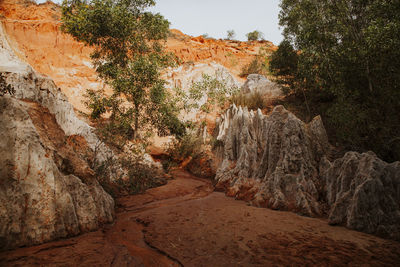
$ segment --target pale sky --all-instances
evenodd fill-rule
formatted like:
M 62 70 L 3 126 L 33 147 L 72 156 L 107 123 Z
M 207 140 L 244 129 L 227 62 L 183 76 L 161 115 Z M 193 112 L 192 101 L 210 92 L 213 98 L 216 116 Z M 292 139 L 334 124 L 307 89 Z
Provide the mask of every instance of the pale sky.
M 227 30 L 235 30 L 237 40 L 246 40 L 246 33 L 256 30 L 260 31 L 264 33 L 264 38 L 278 45 L 283 38 L 278 24 L 279 4 L 280 0 L 249 0 L 245 1 L 241 0 L 156 0 L 157 5 L 150 10 L 160 13 L 171 22 L 171 28 L 179 29 L 184 33 L 189 35 L 196 36 L 207 34 L 211 37 L 218 38 L 225 38 Z M 61 4 L 62 0 L 53 0 Z M 43 2 L 46 0 L 39 0 L 36 2 Z

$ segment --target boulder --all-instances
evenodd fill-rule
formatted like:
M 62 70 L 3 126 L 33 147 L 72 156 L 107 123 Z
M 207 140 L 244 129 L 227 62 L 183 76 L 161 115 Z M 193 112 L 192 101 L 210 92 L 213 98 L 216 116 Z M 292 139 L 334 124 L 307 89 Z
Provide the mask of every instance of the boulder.
M 276 83 L 272 82 L 264 76 L 259 74 L 249 74 L 246 81 L 242 87 L 241 92 L 245 94 L 257 93 L 271 97 L 277 97 L 282 95 L 281 89 L 280 88 Z

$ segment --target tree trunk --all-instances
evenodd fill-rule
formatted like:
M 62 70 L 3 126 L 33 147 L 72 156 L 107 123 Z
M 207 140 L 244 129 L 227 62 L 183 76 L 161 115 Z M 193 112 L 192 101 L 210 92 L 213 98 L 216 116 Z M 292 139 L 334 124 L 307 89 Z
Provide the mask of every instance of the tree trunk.
M 135 119 L 134 120 L 134 139 L 135 141 L 138 137 L 138 129 L 139 125 L 138 127 L 139 121 L 139 104 L 135 103 L 134 106 Z
M 373 92 L 373 88 L 371 76 L 369 64 L 369 60 L 367 60 L 367 75 L 369 90 L 371 94 Z

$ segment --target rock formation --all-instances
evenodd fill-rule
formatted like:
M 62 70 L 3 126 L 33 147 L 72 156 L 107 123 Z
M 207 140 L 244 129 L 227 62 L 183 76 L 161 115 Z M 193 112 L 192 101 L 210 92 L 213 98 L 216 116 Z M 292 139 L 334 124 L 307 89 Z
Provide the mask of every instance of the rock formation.
M 281 106 L 277 106 L 270 115 L 266 116 L 259 111 L 250 113 L 246 108 L 232 106 L 221 118 L 218 123 L 218 139 L 222 147 L 221 151 L 222 161 L 216 173 L 217 188 L 225 190 L 228 195 L 248 201 L 253 205 L 292 211 L 309 216 L 328 216 L 330 224 L 344 225 L 349 228 L 394 239 L 400 240 L 400 162 L 389 164 L 382 161 L 372 152 L 361 154 L 354 152 L 349 152 L 342 158 L 336 160 L 332 163 L 327 159 L 330 153 L 330 147 L 325 130 L 320 117 L 314 118 L 309 124 L 305 124 Z
M 265 76 L 257 74 L 251 74 L 247 76 L 247 79 L 242 88 L 241 91 L 246 94 L 253 93 L 258 93 L 262 95 L 266 95 L 270 97 L 274 97 L 281 96 L 282 94 L 280 87 L 276 84 L 267 79 Z
M 321 163 L 320 170 L 320 174 L 325 184 L 325 190 L 327 202 L 331 208 L 328 215 L 330 225 L 335 224 L 344 225 L 349 228 L 368 233 L 374 234 L 391 239 L 400 240 L 400 162 L 396 162 L 389 164 L 379 159 L 374 153 L 370 152 L 361 154 L 354 152 L 347 152 L 343 158 L 338 159 L 332 163 L 325 159 Z
M 228 195 L 251 201 L 254 205 L 283 210 L 292 210 L 309 216 L 322 214 L 319 202 L 319 189 L 322 185 L 318 175 L 318 164 L 323 154 L 329 148 L 325 131 L 319 127 L 322 123 L 320 117 L 315 118 L 308 126 L 281 106 L 276 107 L 268 117 L 263 115 L 260 110 L 256 112 L 250 112 L 245 108 L 232 106 L 222 118 L 219 124 L 219 131 L 217 139 L 224 144 L 223 157 L 224 159 L 216 174 L 217 188 L 225 188 Z
M 98 161 L 104 160 L 113 153 L 104 145 L 100 145 L 91 127 L 76 117 L 72 107 L 53 81 L 36 73 L 30 66 L 19 60 L 7 42 L 6 37 L 0 23 L 0 72 L 4 73 L 8 84 L 14 87 L 16 95 L 0 97 L 0 250 L 40 243 L 97 229 L 101 223 L 113 221 L 114 202 L 110 195 L 105 192 L 96 179 L 86 157 L 96 157 Z M 98 152 L 94 155 L 95 147 Z

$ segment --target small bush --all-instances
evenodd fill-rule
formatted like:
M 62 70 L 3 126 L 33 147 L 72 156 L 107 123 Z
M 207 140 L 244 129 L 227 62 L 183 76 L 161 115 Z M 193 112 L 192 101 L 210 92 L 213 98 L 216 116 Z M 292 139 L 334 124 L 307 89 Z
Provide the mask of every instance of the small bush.
M 227 39 L 229 40 L 233 40 L 234 39 L 236 35 L 234 30 L 228 30 L 227 33 Z
M 182 161 L 190 156 L 193 158 L 201 154 L 202 150 L 202 138 L 197 136 L 194 134 L 189 133 L 184 135 L 181 139 L 173 141 L 167 149 L 167 153 L 169 154 L 172 159 L 178 162 L 182 162 Z
M 213 137 L 212 139 L 211 137 L 210 143 L 212 150 L 214 150 L 220 147 L 223 147 L 224 146 L 224 142 L 220 140 L 216 139 L 218 138 Z
M 165 180 L 160 170 L 145 164 L 140 161 L 138 157 L 130 157 L 122 160 L 117 160 L 114 158 L 110 158 L 97 166 L 96 165 L 95 171 L 99 182 L 106 192 L 115 198 L 122 195 L 142 193 L 148 189 L 165 184 Z M 124 169 L 128 175 L 127 179 L 122 177 L 115 177 L 115 180 L 109 179 L 120 172 L 119 168 Z
M 243 78 L 247 78 L 248 75 L 253 74 L 263 74 L 263 63 L 258 57 L 254 59 L 248 64 L 243 67 L 239 76 Z
M 259 31 L 255 30 L 255 31 L 247 33 L 246 36 L 248 39 L 248 41 L 252 41 L 261 40 L 263 39 L 263 33 Z
M 172 167 L 177 166 L 190 156 L 194 159 L 201 156 L 203 152 L 203 147 L 202 149 L 203 143 L 202 138 L 192 133 L 186 133 L 181 139 L 177 139 L 170 143 L 166 150 L 169 156 L 168 160 L 162 162 L 164 170 L 167 171 Z
M 255 92 L 247 94 L 239 93 L 235 95 L 231 98 L 231 102 L 238 106 L 246 107 L 250 110 L 264 109 L 266 106 L 266 102 L 263 96 L 263 95 L 258 92 Z
M 135 160 L 122 160 L 122 166 L 128 170 L 128 174 L 129 180 L 122 183 L 128 190 L 129 194 L 136 194 L 144 192 L 148 189 L 156 187 L 165 184 L 165 180 L 162 176 L 159 170 L 155 168 L 137 161 Z

